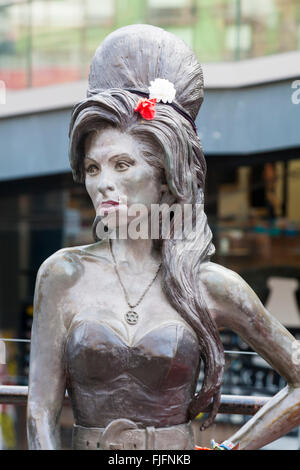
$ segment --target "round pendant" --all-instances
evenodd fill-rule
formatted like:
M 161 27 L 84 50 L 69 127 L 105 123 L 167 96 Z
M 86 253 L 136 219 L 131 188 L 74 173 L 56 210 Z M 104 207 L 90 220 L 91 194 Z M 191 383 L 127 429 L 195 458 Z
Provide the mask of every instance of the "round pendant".
M 137 323 L 138 319 L 138 313 L 132 310 L 130 310 L 125 314 L 125 318 L 128 324 L 133 325 Z

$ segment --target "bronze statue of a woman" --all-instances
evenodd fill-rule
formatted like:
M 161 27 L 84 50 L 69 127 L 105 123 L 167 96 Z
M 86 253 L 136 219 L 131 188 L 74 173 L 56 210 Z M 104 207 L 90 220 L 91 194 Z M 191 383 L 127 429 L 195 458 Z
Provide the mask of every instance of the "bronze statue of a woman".
M 70 160 L 75 180 L 84 183 L 96 211 L 96 221 L 105 224 L 113 214 L 129 213 L 135 203 L 147 208 L 150 222 L 151 206 L 159 203 L 193 207 L 192 222 L 198 226 L 192 237 L 175 237 L 175 218 L 171 216 L 171 237 L 129 237 L 99 237 L 93 245 L 60 249 L 41 265 L 36 282 L 32 336 L 28 406 L 28 442 L 31 449 L 59 449 L 59 418 L 67 389 L 74 414 L 73 449 L 194 449 L 191 420 L 211 403 L 211 413 L 202 424 L 203 430 L 213 422 L 218 410 L 224 365 L 224 353 L 218 331 L 222 326 L 234 330 L 286 380 L 287 386 L 275 396 L 230 439 L 232 445 L 244 449 L 258 449 L 300 424 L 300 364 L 293 361 L 295 340 L 277 320 L 271 316 L 245 281 L 236 273 L 210 261 L 214 251 L 212 236 L 203 208 L 203 199 L 206 165 L 194 122 L 203 99 L 203 78 L 201 68 L 193 52 L 178 38 L 162 29 L 147 25 L 132 25 L 120 29 L 109 35 L 96 51 L 91 65 L 87 98 L 74 107 L 70 127 Z M 195 394 L 201 362 L 205 370 L 201 391 Z

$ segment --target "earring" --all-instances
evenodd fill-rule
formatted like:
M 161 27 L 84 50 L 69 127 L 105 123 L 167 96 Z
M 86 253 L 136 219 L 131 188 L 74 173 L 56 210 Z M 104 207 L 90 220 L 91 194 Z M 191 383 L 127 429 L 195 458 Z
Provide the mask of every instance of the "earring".
M 93 223 L 92 230 L 94 241 L 97 242 L 102 240 L 102 238 L 99 238 L 97 232 L 97 228 L 99 221 L 100 223 L 103 217 L 99 216 L 96 216 Z M 101 228 L 103 228 L 104 232 L 107 233 L 108 231 L 108 227 L 103 225 Z
M 100 240 L 100 239 L 97 235 L 96 231 L 97 227 L 98 224 L 101 219 L 101 217 L 100 216 L 96 216 L 94 220 L 92 228 L 93 238 L 95 242 L 101 241 Z

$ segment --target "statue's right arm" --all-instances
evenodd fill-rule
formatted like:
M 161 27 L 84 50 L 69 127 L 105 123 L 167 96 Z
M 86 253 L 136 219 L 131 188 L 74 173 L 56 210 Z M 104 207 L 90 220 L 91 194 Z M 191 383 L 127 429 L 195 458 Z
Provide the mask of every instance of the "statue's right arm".
M 34 311 L 31 341 L 29 384 L 27 415 L 27 433 L 29 449 L 60 449 L 59 428 L 59 419 L 63 404 L 66 387 L 66 382 L 64 362 L 64 348 L 66 336 L 65 316 L 66 308 L 66 294 L 70 285 L 74 268 L 68 257 L 61 252 L 57 252 L 45 261 L 40 268 L 37 276 L 34 299 Z

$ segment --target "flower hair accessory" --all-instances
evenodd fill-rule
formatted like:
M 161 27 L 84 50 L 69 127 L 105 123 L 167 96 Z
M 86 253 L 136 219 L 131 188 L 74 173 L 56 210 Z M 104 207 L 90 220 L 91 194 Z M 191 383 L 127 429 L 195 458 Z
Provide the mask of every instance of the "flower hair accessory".
M 148 98 L 143 99 L 141 98 L 138 102 L 137 107 L 133 109 L 135 112 L 139 112 L 145 120 L 150 120 L 154 119 L 156 113 L 155 110 L 156 99 L 146 99 Z
M 166 79 L 161 78 L 157 78 L 151 82 L 147 92 L 140 90 L 128 88 L 125 88 L 125 90 L 138 95 L 139 95 L 145 98 L 140 99 L 134 111 L 140 113 L 143 118 L 147 120 L 151 120 L 155 118 L 156 113 L 155 106 L 157 102 L 161 102 L 172 107 L 174 109 L 190 123 L 194 130 L 197 136 L 197 131 L 194 120 L 191 117 L 183 108 L 174 102 L 173 102 L 176 94 L 176 90 L 173 83 Z
M 155 115 L 155 106 L 156 102 L 171 103 L 175 97 L 176 91 L 174 86 L 171 82 L 166 79 L 158 78 L 150 82 L 151 86 L 149 88 L 149 99 L 140 99 L 137 106 L 134 111 L 140 113 L 144 119 L 149 120 L 154 119 Z
M 176 90 L 173 83 L 166 79 L 164 79 L 158 78 L 153 81 L 150 81 L 151 85 L 149 88 L 149 99 L 156 98 L 157 102 L 170 103 L 174 100 L 176 94 Z

